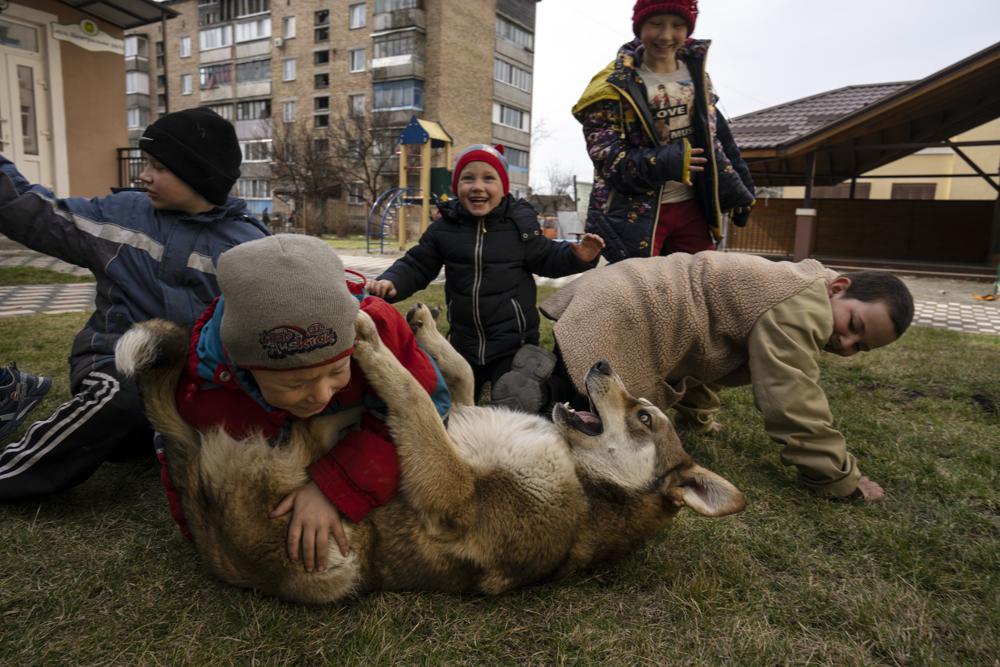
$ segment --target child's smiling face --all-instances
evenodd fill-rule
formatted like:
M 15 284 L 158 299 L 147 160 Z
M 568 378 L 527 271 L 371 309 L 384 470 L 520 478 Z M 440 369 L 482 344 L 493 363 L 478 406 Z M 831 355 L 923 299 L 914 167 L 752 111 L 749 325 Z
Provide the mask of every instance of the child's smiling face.
M 483 217 L 499 205 L 504 195 L 502 181 L 497 170 L 486 162 L 474 161 L 466 164 L 459 175 L 457 196 L 463 207 L 471 214 L 478 217 Z

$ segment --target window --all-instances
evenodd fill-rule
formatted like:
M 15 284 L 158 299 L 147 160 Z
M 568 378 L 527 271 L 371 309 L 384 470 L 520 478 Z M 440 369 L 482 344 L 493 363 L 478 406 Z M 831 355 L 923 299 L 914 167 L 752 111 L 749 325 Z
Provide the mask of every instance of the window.
M 361 94 L 348 95 L 348 107 L 350 115 L 356 117 L 365 115 L 365 95 Z
M 240 142 L 240 147 L 243 157 L 243 162 L 267 162 L 270 160 L 271 148 L 271 139 L 261 140 L 244 141 Z
M 284 123 L 291 123 L 295 121 L 296 109 L 296 101 L 286 101 L 282 103 L 282 118 Z
M 235 17 L 239 18 L 257 14 L 265 13 L 270 11 L 269 0 L 236 0 L 236 6 Z
M 319 111 L 328 111 L 330 108 L 330 98 L 327 96 L 323 96 L 314 98 L 314 110 Z
M 529 168 L 529 152 L 515 148 L 505 147 L 505 156 L 507 160 L 510 171 L 514 172 L 527 173 Z
M 236 64 L 236 79 L 238 83 L 254 81 L 269 81 L 271 78 L 271 58 L 257 60 L 239 63 Z
M 129 129 L 135 129 L 145 127 L 148 123 L 148 111 L 145 109 L 137 107 L 129 107 L 127 111 L 127 125 Z
M 204 29 L 199 32 L 200 48 L 201 51 L 217 48 L 226 47 L 232 45 L 232 35 L 231 26 L 230 25 Z
M 399 32 L 374 38 L 374 47 L 373 58 L 377 59 L 396 56 L 416 54 L 418 49 L 417 34 L 415 31 L 411 31 Z
M 329 114 L 318 114 L 314 116 L 314 126 L 317 128 L 324 128 L 329 127 Z
M 221 85 L 227 85 L 232 83 L 232 66 L 228 63 L 218 64 L 199 67 L 200 83 L 201 90 L 213 89 Z
M 165 47 L 163 41 L 158 41 L 155 43 L 156 61 L 156 67 L 159 69 L 163 69 L 165 66 Z
M 329 88 L 329 73 L 318 73 L 314 75 L 314 88 L 319 89 Z
M 182 95 L 188 95 L 192 94 L 193 90 L 193 76 L 190 74 L 182 74 L 180 78 L 181 78 L 181 87 Z
M 149 76 L 146 72 L 131 71 L 126 73 L 126 94 L 149 94 Z
M 191 57 L 191 37 L 181 37 L 179 41 L 179 56 L 182 58 Z
M 326 153 L 329 149 L 329 141 L 326 139 L 315 139 L 313 142 L 313 149 L 315 153 L 320 154 Z
M 353 73 L 365 71 L 365 48 L 359 48 L 349 50 L 349 72 Z
M 270 117 L 270 100 L 254 100 L 252 101 L 244 101 L 236 103 L 236 121 L 251 120 L 262 120 Z
M 329 41 L 330 37 L 329 28 L 327 27 L 314 28 L 314 42 L 318 43 L 325 42 Z
M 376 0 L 375 9 L 375 13 L 380 13 L 393 11 L 402 9 L 419 8 L 420 4 L 419 0 Z
M 157 95 L 157 105 L 158 109 L 165 109 L 167 105 L 167 95 L 162 93 Z
M 235 24 L 235 41 L 238 43 L 271 37 L 271 19 L 268 17 L 252 21 Z
M 352 29 L 364 28 L 366 24 L 366 7 L 365 3 L 361 3 L 357 4 L 349 5 L 349 28 Z
M 294 38 L 296 35 L 296 16 L 287 16 L 282 18 L 282 34 L 283 38 L 288 39 Z
M 423 81 L 415 79 L 404 79 L 395 81 L 373 83 L 373 110 L 410 109 L 423 110 Z
M 148 44 L 147 40 L 143 37 L 132 35 L 126 36 L 124 45 L 126 58 L 131 57 L 136 57 L 147 58 L 148 54 L 147 50 Z
M 364 204 L 364 197 L 363 193 L 364 189 L 364 182 L 353 182 L 348 184 L 348 204 Z
M 532 76 L 529 71 L 500 59 L 495 59 L 494 76 L 495 80 L 517 88 L 526 92 L 530 92 Z
M 295 58 L 282 60 L 283 81 L 292 81 L 296 79 L 296 59 Z
M 326 64 L 330 62 L 330 51 L 325 49 L 323 50 L 313 52 L 313 65 L 321 65 Z
M 891 189 L 891 199 L 922 200 L 933 200 L 935 197 L 936 187 L 936 183 L 893 183 Z
M 226 120 L 232 121 L 233 117 L 233 104 L 219 104 L 217 105 L 208 105 L 207 108 L 213 111 Z
M 530 127 L 530 113 L 502 104 L 494 102 L 493 107 L 493 122 L 523 131 L 528 132 Z
M 268 179 L 248 178 L 241 178 L 237 180 L 236 187 L 238 196 L 247 199 L 271 199 L 271 194 L 270 182 Z
M 517 25 L 505 18 L 497 15 L 496 30 L 496 37 L 502 39 L 512 42 L 528 50 L 533 50 L 533 34 Z
M 157 88 L 160 89 L 165 88 L 167 83 L 167 78 L 165 74 L 158 74 L 157 77 Z

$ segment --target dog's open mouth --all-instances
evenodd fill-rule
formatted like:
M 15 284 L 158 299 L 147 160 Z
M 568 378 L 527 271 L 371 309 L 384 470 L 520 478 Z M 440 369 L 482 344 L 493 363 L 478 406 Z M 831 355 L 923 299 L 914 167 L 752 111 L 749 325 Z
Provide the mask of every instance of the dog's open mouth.
M 556 418 L 560 420 L 566 425 L 588 436 L 595 436 L 600 435 L 603 431 L 603 423 L 599 415 L 595 412 L 581 411 L 577 411 L 570 407 L 568 403 L 560 403 L 555 406 Z

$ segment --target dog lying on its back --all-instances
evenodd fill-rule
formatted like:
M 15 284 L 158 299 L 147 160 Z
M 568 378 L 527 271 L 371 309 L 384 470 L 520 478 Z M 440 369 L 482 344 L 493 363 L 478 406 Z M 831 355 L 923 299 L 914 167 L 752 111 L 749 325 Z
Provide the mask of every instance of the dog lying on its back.
M 310 573 L 288 559 L 285 551 L 287 518 L 269 519 L 268 513 L 286 494 L 307 481 L 306 467 L 332 445 L 350 416 L 319 417 L 295 423 L 288 441 L 272 448 L 262 436 L 236 442 L 221 429 L 197 433 L 178 416 L 173 396 L 187 348 L 187 331 L 157 319 L 134 326 L 120 341 L 115 359 L 121 371 L 139 378 L 151 423 L 166 439 L 167 462 L 196 548 L 214 574 L 230 583 L 299 602 L 327 602 L 373 590 L 426 590 L 496 594 L 516 587 L 567 575 L 629 554 L 654 535 L 684 506 L 708 517 L 740 512 L 746 499 L 731 483 L 694 463 L 684 450 L 668 418 L 648 401 L 630 396 L 606 362 L 597 362 L 585 381 L 595 412 L 575 412 L 565 405 L 555 406 L 552 423 L 537 416 L 472 405 L 472 370 L 437 330 L 429 310 L 418 303 L 407 316 L 421 346 L 437 361 L 455 400 L 446 428 L 427 394 L 382 343 L 369 316 L 359 313 L 354 357 L 389 409 L 387 424 L 397 447 L 402 474 L 398 496 L 357 524 L 344 522 L 351 550 L 345 559 L 331 539 L 327 571 Z

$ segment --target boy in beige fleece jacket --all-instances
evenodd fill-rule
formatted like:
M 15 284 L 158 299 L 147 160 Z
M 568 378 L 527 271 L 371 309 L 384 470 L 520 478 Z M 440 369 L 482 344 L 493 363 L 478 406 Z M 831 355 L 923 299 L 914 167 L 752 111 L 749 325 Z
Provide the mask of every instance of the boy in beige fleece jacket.
M 553 332 L 566 372 L 580 392 L 587 369 L 600 358 L 608 359 L 632 394 L 646 397 L 663 409 L 676 408 L 679 426 L 699 431 L 719 430 L 713 416 L 720 406 L 711 386 L 751 385 L 769 436 L 783 445 L 782 462 L 798 467 L 800 482 L 825 497 L 857 496 L 872 501 L 884 498 L 882 487 L 862 475 L 841 434 L 834 427 L 829 405 L 819 382 L 818 358 L 821 350 L 847 356 L 893 343 L 910 326 L 914 303 L 906 286 L 892 275 L 876 272 L 859 272 L 840 275 L 816 261 L 775 262 L 751 255 L 704 252 L 625 260 L 587 273 L 542 303 L 541 312 L 554 321 Z

